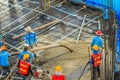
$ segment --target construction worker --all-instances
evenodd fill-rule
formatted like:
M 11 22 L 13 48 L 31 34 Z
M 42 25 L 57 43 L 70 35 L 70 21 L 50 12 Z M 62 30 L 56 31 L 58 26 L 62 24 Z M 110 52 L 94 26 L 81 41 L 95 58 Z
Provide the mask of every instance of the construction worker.
M 31 72 L 32 76 L 33 74 L 31 70 L 31 66 L 30 62 L 28 62 L 30 55 L 28 54 L 26 54 L 22 57 L 24 58 L 20 60 L 19 65 L 19 71 L 22 76 L 23 76 L 23 80 L 28 80 L 26 79 L 31 76 L 29 76 Z
M 7 51 L 7 49 L 5 45 L 2 45 L 0 48 L 0 65 L 2 68 L 2 73 L 1 73 L 3 76 L 7 76 L 10 72 L 9 66 L 10 66 L 8 58 L 10 57 L 10 55 Z
M 65 80 L 65 78 L 64 74 L 62 74 L 61 70 L 61 66 L 57 66 L 56 69 L 56 73 L 52 75 L 52 80 Z
M 102 35 L 102 31 L 100 30 L 98 30 L 94 33 L 97 35 L 93 37 L 91 44 L 91 48 L 95 45 L 96 45 L 100 48 L 98 49 L 103 48 L 103 42 L 100 36 Z
M 101 58 L 101 54 L 99 50 L 99 47 L 96 45 L 94 45 L 93 48 L 93 54 L 91 56 L 91 60 L 88 62 L 93 64 L 93 78 L 97 77 L 96 76 L 96 71 L 98 73 L 98 77 L 100 77 L 100 72 Z
M 30 26 L 29 26 L 25 28 L 26 33 L 27 33 L 24 38 L 25 38 L 25 44 L 28 44 L 30 48 L 33 48 L 34 45 L 38 45 L 35 43 L 37 43 L 37 39 L 35 31 L 34 33 Z
M 28 45 L 25 45 L 24 48 L 25 49 L 21 52 L 20 53 L 18 57 L 20 60 L 24 60 L 24 56 L 27 55 L 29 55 L 29 59 L 28 57 L 27 62 L 32 62 L 32 61 L 34 58 L 34 54 L 29 51 L 29 49 Z

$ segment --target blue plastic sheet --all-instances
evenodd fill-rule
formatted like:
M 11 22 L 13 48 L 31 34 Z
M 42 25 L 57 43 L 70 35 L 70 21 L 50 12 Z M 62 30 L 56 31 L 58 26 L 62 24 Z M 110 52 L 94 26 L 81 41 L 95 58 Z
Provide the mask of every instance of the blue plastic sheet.
M 109 0 L 84 0 L 85 4 L 90 5 L 88 6 L 96 7 L 103 10 L 103 13 L 107 8 L 108 10 L 108 8 L 110 4 Z M 119 9 L 120 4 L 120 0 L 111 0 L 112 2 L 112 7 L 109 7 L 116 12 L 116 17 L 118 21 L 118 25 L 120 26 L 120 7 Z

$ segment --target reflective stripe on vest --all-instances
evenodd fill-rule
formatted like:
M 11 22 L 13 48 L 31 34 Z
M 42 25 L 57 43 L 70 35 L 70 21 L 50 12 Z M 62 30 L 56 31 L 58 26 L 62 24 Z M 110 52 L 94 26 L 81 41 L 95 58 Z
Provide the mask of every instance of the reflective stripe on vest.
M 94 61 L 94 67 L 96 67 L 100 65 L 101 63 L 101 54 L 100 53 L 98 54 L 92 54 L 92 57 Z
M 24 75 L 28 75 L 30 66 L 30 63 L 26 62 L 22 60 L 20 60 L 20 73 Z

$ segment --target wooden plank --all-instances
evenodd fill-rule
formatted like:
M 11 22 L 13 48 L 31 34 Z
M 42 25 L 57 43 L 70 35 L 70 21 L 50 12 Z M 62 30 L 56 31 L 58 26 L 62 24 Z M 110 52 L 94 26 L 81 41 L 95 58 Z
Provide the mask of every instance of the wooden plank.
M 59 21 L 58 20 L 54 20 L 54 21 L 48 23 L 38 27 L 32 30 L 35 31 L 40 30 L 45 28 L 49 27 L 49 26 L 54 24 L 54 25 L 58 23 Z M 12 37 L 12 39 L 16 39 L 21 37 L 25 35 L 27 33 L 25 32 L 23 33 L 22 33 L 18 35 Z

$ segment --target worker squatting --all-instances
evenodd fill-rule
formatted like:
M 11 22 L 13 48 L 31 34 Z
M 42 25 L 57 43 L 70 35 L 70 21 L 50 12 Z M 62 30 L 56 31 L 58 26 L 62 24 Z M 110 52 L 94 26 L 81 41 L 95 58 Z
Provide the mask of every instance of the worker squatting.
M 33 73 L 31 69 L 33 61 L 35 57 L 34 53 L 30 52 L 29 50 L 35 46 L 37 46 L 37 40 L 36 33 L 32 30 L 30 26 L 29 26 L 25 28 L 26 34 L 24 37 L 25 41 L 25 43 L 23 51 L 20 52 L 18 56 L 18 64 L 19 72 L 21 75 L 23 79 L 24 80 L 28 80 L 26 79 L 30 80 L 27 78 L 31 76 L 29 75 L 33 75 L 37 78 L 40 78 L 41 75 L 40 74 L 44 71 L 41 69 L 35 69 L 37 70 Z M 97 36 L 93 37 L 93 39 L 91 43 L 91 47 L 93 54 L 91 55 L 91 59 L 89 60 L 87 64 L 90 63 L 94 64 L 93 65 L 93 78 L 97 77 L 96 76 L 96 71 L 98 75 L 99 78 L 100 76 L 100 67 L 101 61 L 102 57 L 101 59 L 101 54 L 100 49 L 103 48 L 103 42 L 101 38 L 99 37 L 103 34 L 102 33 L 99 29 L 97 32 L 96 30 L 96 35 Z M 10 64 L 8 58 L 11 56 L 10 53 L 7 52 L 7 48 L 5 44 L 5 40 L 3 38 L 1 34 L 0 37 L 0 65 L 2 68 L 2 76 L 6 76 L 5 77 L 9 75 L 10 71 L 11 71 L 9 67 L 10 67 Z M 56 73 L 51 76 L 49 75 L 50 80 L 65 80 L 65 76 L 62 72 L 62 70 L 61 66 L 57 66 L 56 69 Z M 47 72 L 48 74 L 50 73 L 48 72 Z

